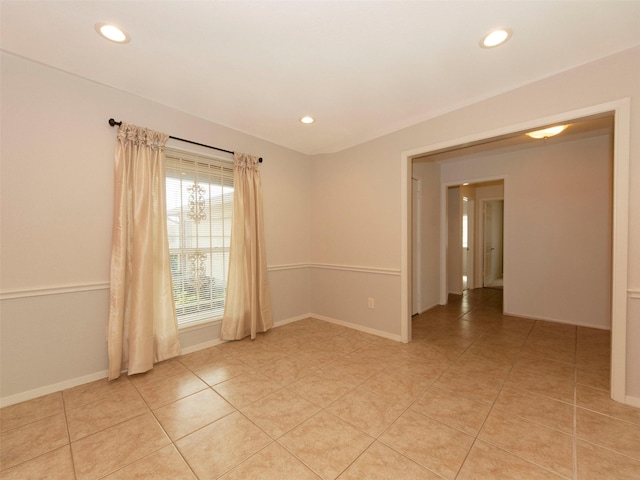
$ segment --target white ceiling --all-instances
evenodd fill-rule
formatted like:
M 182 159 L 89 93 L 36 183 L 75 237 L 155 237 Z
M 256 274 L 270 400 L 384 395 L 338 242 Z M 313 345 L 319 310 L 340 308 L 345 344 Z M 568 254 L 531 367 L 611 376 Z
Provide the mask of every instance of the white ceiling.
M 640 1 L 347 1 L 244 2 L 240 1 L 0 1 L 0 45 L 3 50 L 154 101 L 310 155 L 338 151 L 553 74 L 640 44 Z M 116 22 L 130 34 L 131 42 L 121 46 L 98 37 L 93 26 L 100 22 Z M 500 48 L 480 49 L 481 36 L 500 25 L 513 29 L 512 39 Z M 314 125 L 303 125 L 297 120 L 307 114 L 318 119 Z M 106 116 L 117 116 L 117 112 L 104 112 Z

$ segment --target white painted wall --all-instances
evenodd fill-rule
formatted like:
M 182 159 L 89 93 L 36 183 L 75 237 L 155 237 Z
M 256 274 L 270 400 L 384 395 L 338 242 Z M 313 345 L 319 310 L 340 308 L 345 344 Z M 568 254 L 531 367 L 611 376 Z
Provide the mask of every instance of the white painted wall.
M 106 123 L 110 117 L 162 131 L 180 137 L 261 156 L 266 241 L 274 318 L 276 322 L 308 314 L 310 310 L 310 162 L 307 156 L 155 103 L 4 53 L 1 58 L 2 175 L 1 180 L 1 326 L 0 353 L 1 373 L 0 394 L 3 400 L 36 394 L 45 387 L 99 375 L 107 369 L 106 338 L 109 298 L 108 286 L 113 194 L 113 164 L 117 131 Z M 180 333 L 182 349 L 191 349 L 219 338 L 219 326 L 214 325 Z M 190 149 L 199 148 L 170 140 L 173 146 Z
M 508 247 L 505 254 L 505 313 L 601 328 L 610 328 L 611 288 L 611 213 L 612 204 L 611 153 L 611 138 L 606 135 L 587 139 L 554 144 L 550 140 L 537 147 L 464 157 L 454 162 L 444 163 L 441 168 L 443 182 L 447 183 L 479 176 L 480 172 L 488 176 L 505 176 L 505 243 Z
M 631 132 L 640 130 L 640 46 L 530 84 L 456 110 L 344 151 L 311 158 L 159 105 L 4 54 L 1 61 L 2 171 L 2 291 L 68 285 L 75 287 L 64 298 L 82 307 L 69 318 L 58 306 L 60 298 L 25 302 L 26 314 L 20 299 L 2 301 L 1 352 L 3 397 L 41 386 L 43 364 L 47 367 L 49 384 L 95 372 L 95 365 L 105 359 L 106 289 L 94 293 L 78 291 L 77 285 L 100 286 L 107 280 L 111 217 L 112 167 L 115 133 L 105 122 L 111 116 L 181 136 L 264 156 L 263 177 L 269 265 L 303 265 L 298 268 L 271 271 L 274 311 L 287 316 L 304 308 L 307 297 L 314 313 L 394 335 L 400 332 L 402 244 L 402 153 L 444 142 L 630 97 Z M 630 136 L 628 292 L 640 292 L 640 136 Z M 640 398 L 640 338 L 627 336 L 627 395 Z M 629 334 L 640 329 L 638 309 L 632 298 L 627 319 Z M 375 295 L 376 308 L 364 310 L 368 297 Z M 82 347 L 73 335 L 87 327 Z M 69 266 L 64 255 L 72 253 L 79 260 Z M 335 301 L 326 296 L 335 292 L 345 292 Z M 72 345 L 60 344 L 58 338 L 68 336 Z
M 399 197 L 407 181 L 401 174 L 406 164 L 403 152 L 419 152 L 422 148 L 509 127 L 630 97 L 631 131 L 636 133 L 640 128 L 640 46 L 583 66 L 540 80 L 533 79 L 531 84 L 458 109 L 352 148 L 333 154 L 312 157 L 312 258 L 323 262 L 401 268 L 404 262 L 398 252 L 407 247 L 403 243 L 401 211 L 407 199 Z M 629 223 L 628 288 L 640 291 L 640 136 L 632 135 L 628 146 L 630 155 L 629 190 Z M 631 339 L 626 361 L 627 369 L 627 394 L 640 397 L 640 339 Z M 385 318 L 375 317 L 385 331 L 395 331 L 397 324 L 403 322 L 401 303 L 397 298 L 403 280 L 398 278 L 396 288 L 390 288 L 386 294 L 388 302 L 397 303 L 398 314 Z M 640 318 L 628 315 L 629 326 L 637 331 Z M 350 321 L 346 309 L 336 308 L 335 316 Z M 487 178 L 486 171 L 478 171 L 478 178 Z M 341 281 L 329 276 L 320 282 Z M 341 283 L 344 289 L 355 287 L 348 283 Z M 366 287 L 368 279 L 362 278 L 359 282 Z M 313 282 L 314 291 L 322 286 Z M 363 223 L 364 219 L 370 219 L 371 223 Z M 324 201 L 335 195 L 335 200 Z

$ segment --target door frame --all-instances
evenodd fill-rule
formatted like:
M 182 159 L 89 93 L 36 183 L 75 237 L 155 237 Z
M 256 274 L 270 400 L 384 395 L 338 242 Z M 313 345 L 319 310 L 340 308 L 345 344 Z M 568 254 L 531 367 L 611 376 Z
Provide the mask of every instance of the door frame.
M 400 191 L 401 215 L 400 322 L 401 340 L 408 343 L 411 339 L 410 294 L 411 281 L 409 264 L 410 258 L 410 216 L 412 158 L 436 151 L 536 128 L 545 125 L 566 122 L 593 115 L 614 112 L 613 153 L 612 285 L 611 330 L 612 351 L 611 356 L 611 399 L 623 403 L 627 403 L 626 390 L 626 365 L 628 261 L 629 201 L 629 179 L 631 124 L 631 102 L 629 97 L 531 120 L 517 124 L 477 133 L 432 144 L 402 152 L 400 156 L 401 180 Z M 507 185 L 505 182 L 505 210 L 508 205 Z M 442 276 L 442 263 L 439 271 Z M 505 250 L 505 258 L 509 257 Z
M 414 300 L 417 304 L 417 314 L 422 313 L 422 256 L 421 252 L 422 238 L 422 224 L 421 211 L 422 189 L 422 179 L 412 175 L 412 209 L 413 207 L 413 194 L 417 193 L 416 211 L 412 210 L 412 281 L 414 275 L 417 279 L 417 288 L 412 288 L 412 303 L 411 310 L 412 316 L 414 311 L 413 304 Z M 413 290 L 417 290 L 417 298 L 413 298 Z M 413 190 L 414 180 L 418 187 L 415 192 Z M 417 239 L 417 246 L 413 244 L 413 239 Z M 416 255 L 413 254 L 415 250 Z

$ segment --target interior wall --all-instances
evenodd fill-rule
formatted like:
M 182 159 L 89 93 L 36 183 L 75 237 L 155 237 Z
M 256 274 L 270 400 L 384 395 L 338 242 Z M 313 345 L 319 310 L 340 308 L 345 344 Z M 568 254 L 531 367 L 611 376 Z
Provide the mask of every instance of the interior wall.
M 582 66 L 542 79 L 533 79 L 530 84 L 459 108 L 393 133 L 343 151 L 312 157 L 312 209 L 315 227 L 312 232 L 321 234 L 317 241 L 312 241 L 312 256 L 320 254 L 325 262 L 358 262 L 365 256 L 373 265 L 382 263 L 392 269 L 400 269 L 403 260 L 399 254 L 403 248 L 402 221 L 401 214 L 405 200 L 399 195 L 408 180 L 402 175 L 408 151 L 418 153 L 427 145 L 435 145 L 527 123 L 539 118 L 546 118 L 626 98 L 630 98 L 631 132 L 638 131 L 640 119 L 640 47 L 636 47 Z M 629 186 L 628 288 L 630 302 L 634 295 L 640 295 L 640 136 L 632 135 L 628 146 L 630 159 Z M 627 394 L 640 398 L 640 339 L 627 337 L 630 343 L 626 360 Z M 356 211 L 345 215 L 365 218 L 372 217 L 375 221 L 361 233 L 361 223 L 334 219 L 325 225 L 324 220 L 333 216 L 343 218 L 342 212 L 352 208 Z M 384 319 L 384 329 L 390 330 L 407 319 L 402 315 L 402 302 L 398 301 L 397 315 Z M 340 182 L 317 172 L 340 167 L 343 177 Z M 384 296 L 395 303 L 402 282 L 398 277 L 397 288 L 389 289 Z M 631 308 L 627 317 L 630 331 L 638 331 L 640 317 L 631 317 Z M 382 184 L 388 187 L 369 191 L 363 190 L 362 184 Z M 324 204 L 323 200 L 336 192 L 340 200 Z M 488 178 L 486 172 L 480 171 L 477 178 Z M 507 211 L 510 203 L 506 197 Z
M 475 244 L 475 253 L 474 257 L 475 267 L 474 272 L 475 278 L 475 286 L 482 287 L 483 283 L 484 257 L 483 244 L 482 240 L 484 235 L 483 224 L 483 216 L 482 205 L 483 201 L 493 199 L 504 198 L 504 183 L 499 185 L 479 186 L 475 189 L 475 196 L 477 200 L 476 207 L 476 214 L 475 219 L 477 236 L 477 240 Z
M 505 202 L 505 230 L 504 243 L 509 247 L 505 252 L 505 313 L 598 328 L 610 329 L 611 289 L 612 156 L 610 135 L 553 144 L 549 141 L 536 147 L 470 156 L 442 165 L 442 180 L 446 183 L 472 178 L 480 173 L 506 177 Z
M 109 302 L 109 272 L 113 193 L 113 165 L 117 130 L 109 126 L 107 120 L 111 117 L 200 142 L 263 156 L 262 173 L 265 231 L 274 318 L 277 323 L 310 313 L 310 160 L 307 156 L 144 99 L 7 54 L 1 53 L 2 172 L 1 181 L 1 316 L 0 361 L 2 368 L 0 391 L 3 400 L 40 392 L 42 388 L 101 377 L 107 369 L 106 336 Z M 181 346 L 187 350 L 219 339 L 219 325 L 209 326 L 181 332 Z M 199 148 L 170 140 L 172 146 L 193 150 Z M 203 153 L 212 154 L 212 150 L 200 149 Z
M 436 163 L 413 163 L 413 175 L 421 179 L 422 183 L 421 210 L 421 237 L 422 241 L 421 260 L 421 294 L 422 303 L 418 311 L 423 312 L 438 304 L 440 296 L 439 271 L 440 240 L 439 229 L 433 227 L 439 225 L 440 209 L 440 166 Z

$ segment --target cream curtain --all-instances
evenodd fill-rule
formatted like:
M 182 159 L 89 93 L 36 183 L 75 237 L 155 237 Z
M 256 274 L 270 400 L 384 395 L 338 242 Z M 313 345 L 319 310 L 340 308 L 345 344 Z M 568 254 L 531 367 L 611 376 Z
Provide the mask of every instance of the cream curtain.
M 263 227 L 262 196 L 258 157 L 240 153 L 234 153 L 234 204 L 231 237 L 229 268 L 225 309 L 221 330 L 221 339 L 226 340 L 238 340 L 250 335 L 253 340 L 258 332 L 264 332 L 273 326 L 270 295 L 268 283 Z
M 124 123 L 118 129 L 115 162 L 115 191 L 110 280 L 110 310 L 108 332 L 109 380 L 119 377 L 122 370 L 127 370 L 129 375 L 150 370 L 154 363 L 179 355 L 180 348 L 171 281 L 166 221 L 165 192 L 165 182 L 163 152 L 168 135 Z

